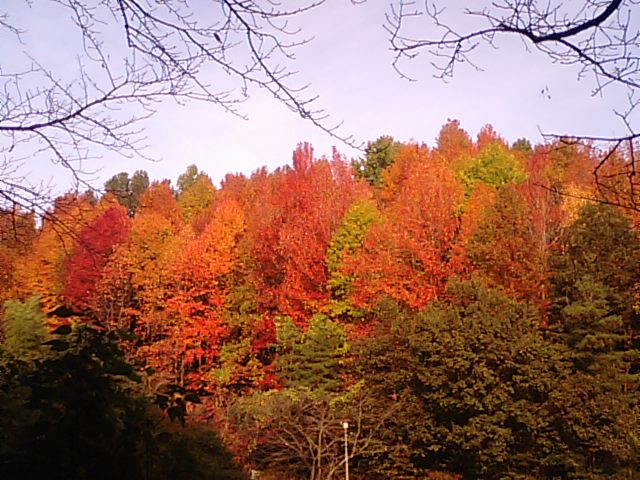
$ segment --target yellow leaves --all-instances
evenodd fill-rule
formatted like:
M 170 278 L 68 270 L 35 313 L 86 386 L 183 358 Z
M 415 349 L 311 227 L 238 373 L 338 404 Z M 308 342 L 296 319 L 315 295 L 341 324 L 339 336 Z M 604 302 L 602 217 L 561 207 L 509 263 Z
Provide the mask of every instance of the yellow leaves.
M 25 298 L 35 294 L 40 295 L 43 313 L 50 313 L 64 304 L 62 297 L 63 286 L 62 275 L 62 266 L 65 259 L 71 252 L 77 239 L 78 234 L 83 227 L 91 222 L 97 215 L 96 209 L 85 199 L 76 194 L 68 194 L 57 199 L 49 218 L 45 220 L 39 235 L 34 242 L 31 251 L 16 264 L 15 279 L 15 293 L 18 298 Z
M 579 217 L 581 209 L 586 205 L 593 202 L 590 198 L 593 198 L 591 191 L 592 189 L 574 184 L 570 184 L 565 187 L 562 202 L 563 217 L 562 224 L 565 227 L 573 223 Z
M 32 252 L 23 259 L 16 267 L 15 277 L 16 287 L 16 296 L 21 299 L 35 294 L 40 296 L 42 311 L 47 314 L 55 310 L 63 304 L 62 297 L 63 284 L 61 271 L 66 252 L 63 246 L 64 241 L 59 238 L 57 232 L 49 231 L 40 235 L 36 241 Z
M 210 178 L 206 175 L 200 174 L 196 178 L 193 184 L 188 187 L 178 198 L 178 205 L 182 212 L 184 222 L 191 224 L 197 217 L 205 212 L 212 203 L 215 197 L 216 190 Z
M 160 213 L 148 212 L 137 215 L 134 220 L 129 245 L 120 254 L 128 264 L 128 271 L 131 276 L 131 284 L 137 298 L 140 310 L 140 318 L 144 323 L 155 322 L 153 311 L 163 311 L 166 301 L 171 295 L 173 281 L 170 271 L 170 266 L 183 247 L 187 240 L 182 236 L 176 235 L 175 228 L 170 219 Z

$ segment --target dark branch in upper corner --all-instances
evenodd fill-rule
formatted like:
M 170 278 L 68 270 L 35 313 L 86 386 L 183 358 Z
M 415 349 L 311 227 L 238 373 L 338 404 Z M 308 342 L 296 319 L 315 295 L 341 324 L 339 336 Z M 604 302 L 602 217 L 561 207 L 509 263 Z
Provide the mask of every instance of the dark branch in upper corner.
M 622 0 L 612 0 L 603 12 L 590 19 L 566 29 L 543 35 L 537 35 L 529 29 L 512 27 L 508 24 L 499 23 L 497 27 L 498 31 L 517 33 L 529 38 L 534 44 L 551 41 L 556 41 L 571 37 L 590 29 L 599 26 L 615 13 L 622 4 Z
M 547 134 L 544 138 L 565 139 L 569 138 L 589 146 L 598 145 L 602 160 L 600 167 L 595 170 L 596 181 L 603 191 L 613 192 L 611 179 L 603 179 L 601 166 L 623 158 L 619 175 L 627 177 L 626 198 L 614 200 L 639 211 L 640 199 L 635 199 L 638 188 L 636 177 L 636 150 L 640 132 L 633 122 L 640 98 L 640 33 L 638 29 L 639 2 L 635 0 L 584 0 L 581 5 L 574 2 L 552 2 L 533 0 L 493 0 L 477 10 L 461 9 L 458 16 L 447 17 L 445 7 L 455 8 L 443 0 L 427 0 L 423 7 L 411 0 L 392 0 L 386 19 L 386 28 L 390 35 L 391 48 L 395 55 L 393 65 L 401 76 L 408 78 L 402 68 L 403 61 L 415 59 L 422 53 L 429 57 L 437 78 L 444 79 L 453 76 L 456 64 L 466 63 L 479 70 L 474 61 L 474 54 L 484 45 L 496 47 L 494 41 L 497 35 L 515 35 L 527 40 L 553 62 L 560 65 L 575 65 L 580 68 L 579 79 L 588 73 L 594 80 L 593 94 L 604 95 L 607 88 L 625 89 L 627 93 L 627 103 L 623 111 L 614 111 L 626 132 L 620 135 Z M 464 16 L 476 22 L 475 27 L 463 31 L 455 25 Z M 428 32 L 428 38 L 416 36 L 416 32 Z

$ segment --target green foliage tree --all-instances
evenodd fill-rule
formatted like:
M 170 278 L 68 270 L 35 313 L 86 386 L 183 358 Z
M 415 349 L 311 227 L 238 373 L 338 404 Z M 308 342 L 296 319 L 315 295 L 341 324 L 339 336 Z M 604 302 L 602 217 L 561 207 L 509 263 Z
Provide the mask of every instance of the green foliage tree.
M 168 413 L 182 405 L 179 414 L 184 415 L 184 403 L 163 404 L 164 395 L 152 399 L 143 394 L 142 386 L 112 337 L 87 323 L 63 324 L 50 333 L 52 338 L 43 344 L 40 355 L 32 362 L 0 350 L 0 477 L 8 479 L 58 478 L 75 480 L 86 479 L 142 478 L 155 479 L 242 479 L 242 475 L 234 467 L 230 457 L 212 431 L 192 431 L 166 421 L 157 406 L 169 406 Z M 23 306 L 34 319 L 39 321 L 32 299 Z
M 44 323 L 45 317 L 40 308 L 39 302 L 40 300 L 39 296 L 32 296 L 26 299 L 24 303 L 17 300 L 8 300 L 4 306 L 4 319 L 3 323 L 4 333 L 4 342 L 1 349 L 6 353 L 16 357 L 24 358 L 36 355 L 47 335 L 47 330 Z
M 149 186 L 149 178 L 147 172 L 143 170 L 137 170 L 130 178 L 127 172 L 122 172 L 115 175 L 104 184 L 105 191 L 114 195 L 120 204 L 124 206 L 128 211 L 129 215 L 133 215 L 138 209 L 140 205 L 140 198 Z
M 555 311 L 553 329 L 576 352 L 576 366 L 582 371 L 606 373 L 611 379 L 611 388 L 620 393 L 632 385 L 637 393 L 640 377 L 640 345 L 637 338 L 640 327 L 640 318 L 634 308 L 634 287 L 640 279 L 640 235 L 632 229 L 630 220 L 613 207 L 600 204 L 588 204 L 583 207 L 577 220 L 567 228 L 561 237 L 559 247 L 552 258 L 554 305 Z
M 380 222 L 381 218 L 376 206 L 370 200 L 365 200 L 352 205 L 345 215 L 341 225 L 334 234 L 328 249 L 326 262 L 329 275 L 327 286 L 332 293 L 332 298 L 328 310 L 329 315 L 333 317 L 341 317 L 346 316 L 352 318 L 362 317 L 363 313 L 360 309 L 353 307 L 347 298 L 352 289 L 352 284 L 356 276 L 345 273 L 342 269 L 345 260 L 356 253 L 362 246 L 370 226 L 376 222 Z
M 533 153 L 533 149 L 531 144 L 529 140 L 525 138 L 519 138 L 513 143 L 511 148 L 515 151 L 520 152 L 526 155 Z
M 374 186 L 379 186 L 382 182 L 382 173 L 395 162 L 395 157 L 400 150 L 401 144 L 395 141 L 392 136 L 381 136 L 376 141 L 368 143 L 365 152 L 365 157 L 358 160 L 353 161 L 352 165 L 357 176 L 365 180 L 370 184 Z
M 518 158 L 504 145 L 496 142 L 489 144 L 480 150 L 476 155 L 469 159 L 464 159 L 457 166 L 459 178 L 468 195 L 474 190 L 476 184 L 480 182 L 494 187 L 498 187 L 506 185 L 510 183 L 521 183 L 526 180 L 527 176 L 525 171 Z
M 330 320 L 325 315 L 317 314 L 310 320 L 307 330 L 303 331 L 288 317 L 283 317 L 277 325 L 277 337 L 279 353 L 276 361 L 276 365 L 287 387 L 303 388 L 313 392 L 324 393 L 339 390 L 343 382 L 340 377 L 342 371 L 341 358 L 349 349 L 343 327 L 339 324 Z
M 186 191 L 190 187 L 195 183 L 200 174 L 198 167 L 194 164 L 190 164 L 192 165 L 187 166 L 185 173 L 181 174 L 178 178 L 176 183 L 178 195 L 180 195 Z
M 565 346 L 548 342 L 536 331 L 537 314 L 532 310 L 478 284 L 460 283 L 451 286 L 449 304 L 434 304 L 417 317 L 411 331 L 407 322 L 400 323 L 395 331 L 370 342 L 358 354 L 362 376 L 370 386 L 370 395 L 378 400 L 380 409 L 389 408 L 390 401 L 400 404 L 397 415 L 387 425 L 382 442 L 387 445 L 387 450 L 371 459 L 368 468 L 386 477 L 423 476 L 430 471 L 449 471 L 470 479 L 521 478 L 624 478 L 637 467 L 637 419 L 622 401 L 609 395 L 597 378 L 585 386 L 585 378 L 574 373 L 572 352 Z
M 345 453 L 344 449 L 345 433 L 342 422 L 348 421 L 348 428 L 346 437 L 347 451 L 350 467 L 357 475 L 357 465 L 361 458 L 375 455 L 382 450 L 377 433 L 387 419 L 395 412 L 393 408 L 380 412 L 371 409 L 371 402 L 357 384 L 350 389 L 339 394 L 313 394 L 304 389 L 291 388 L 278 391 L 262 392 L 238 400 L 232 408 L 232 423 L 241 437 L 245 438 L 248 460 L 254 467 L 278 478 L 318 480 L 333 480 L 341 477 L 345 467 Z
M 181 175 L 182 183 L 178 180 L 179 193 L 177 201 L 179 206 L 182 211 L 184 221 L 190 223 L 209 208 L 213 202 L 216 190 L 209 176 L 203 173 L 198 173 L 192 181 L 190 176 L 188 179 L 182 177 L 186 174 Z
M 560 240 L 560 245 L 552 259 L 553 281 L 557 307 L 562 308 L 576 299 L 579 295 L 579 281 L 587 277 L 605 286 L 608 290 L 606 295 L 610 310 L 614 313 L 622 315 L 628 323 L 635 320 L 633 308 L 633 288 L 640 276 L 640 237 L 636 231 L 632 229 L 630 219 L 613 207 L 601 204 L 588 204 L 583 207 L 577 220 L 566 229 Z
M 132 431 L 142 431 L 141 404 L 130 397 L 124 384 L 116 380 L 112 375 L 128 373 L 123 362 L 115 352 L 115 345 L 107 342 L 94 330 L 82 325 L 73 330 L 66 325 L 57 329 L 58 335 L 46 343 L 46 349 L 36 363 L 3 356 L 0 362 L 0 439 L 0 470 L 5 478 L 43 478 L 48 477 L 78 479 L 83 478 L 125 478 L 139 473 L 136 456 L 141 453 L 141 446 Z
M 147 189 L 150 183 L 148 175 L 146 171 L 142 170 L 136 170 L 130 179 L 129 184 L 129 188 L 131 201 L 130 212 L 136 212 L 140 204 L 140 198 Z

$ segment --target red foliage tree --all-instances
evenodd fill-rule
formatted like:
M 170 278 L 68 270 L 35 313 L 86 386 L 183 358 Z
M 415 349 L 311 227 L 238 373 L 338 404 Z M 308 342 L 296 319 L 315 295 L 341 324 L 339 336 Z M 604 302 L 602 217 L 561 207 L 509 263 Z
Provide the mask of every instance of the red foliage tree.
M 367 197 L 367 187 L 355 181 L 350 168 L 344 159 L 334 151 L 333 160 L 313 159 L 313 149 L 307 144 L 300 144 L 293 155 L 294 169 L 277 172 L 262 186 L 255 210 L 248 214 L 253 218 L 249 221 L 252 255 L 255 260 L 254 274 L 261 296 L 261 303 L 267 308 L 292 317 L 298 323 L 304 323 L 329 297 L 326 287 L 327 278 L 326 253 L 334 231 L 340 224 L 342 218 L 354 199 Z
M 77 243 L 70 257 L 64 261 L 64 296 L 68 303 L 75 309 L 88 309 L 94 304 L 96 290 L 104 268 L 117 245 L 126 242 L 130 229 L 126 208 L 117 205 L 109 208 L 92 222 L 81 230 L 78 236 Z

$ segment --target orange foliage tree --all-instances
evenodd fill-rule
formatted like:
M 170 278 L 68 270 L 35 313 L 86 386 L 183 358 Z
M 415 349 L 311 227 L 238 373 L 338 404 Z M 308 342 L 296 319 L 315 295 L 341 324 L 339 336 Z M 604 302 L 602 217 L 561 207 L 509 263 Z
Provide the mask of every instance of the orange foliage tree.
M 35 219 L 33 214 L 25 213 L 19 209 L 9 210 L 0 210 L 0 310 L 6 300 L 11 298 L 14 281 L 14 272 L 16 265 L 29 251 L 36 234 Z
M 543 297 L 546 265 L 544 256 L 535 237 L 530 212 L 523 198 L 514 186 L 505 186 L 498 190 L 495 202 L 482 213 L 480 221 L 466 245 L 466 254 L 477 273 L 485 278 L 490 285 L 502 287 L 519 299 L 539 302 Z
M 300 144 L 293 156 L 293 169 L 276 172 L 261 193 L 260 206 L 251 214 L 250 229 L 252 255 L 255 260 L 254 274 L 262 295 L 261 301 L 266 307 L 293 318 L 298 323 L 304 323 L 327 302 L 329 295 L 326 286 L 328 276 L 326 262 L 326 254 L 333 234 L 353 200 L 367 196 L 367 187 L 353 178 L 351 168 L 343 158 L 334 151 L 333 160 L 313 158 L 313 149 L 307 144 Z
M 356 252 L 344 263 L 345 272 L 355 276 L 353 297 L 354 304 L 372 306 L 381 298 L 386 296 L 414 308 L 424 307 L 442 292 L 447 279 L 452 272 L 451 251 L 459 222 L 457 212 L 463 200 L 463 190 L 456 180 L 448 163 L 439 155 L 422 146 L 406 145 L 400 150 L 395 163 L 387 174 L 398 183 L 395 189 L 397 193 L 382 213 L 382 221 L 371 226 L 361 251 Z M 394 175 L 397 170 L 404 172 L 401 176 Z
M 168 180 L 160 182 L 152 182 L 148 189 L 144 192 L 140 198 L 140 202 L 139 213 L 142 214 L 150 212 L 159 214 L 170 221 L 177 230 L 182 224 L 182 215 L 173 191 Z
M 232 201 L 219 203 L 215 216 L 202 234 L 191 239 L 170 267 L 172 276 L 172 295 L 166 302 L 166 318 L 172 328 L 166 340 L 158 343 L 156 347 L 173 360 L 175 373 L 180 382 L 192 387 L 203 387 L 206 383 L 207 373 L 211 370 L 219 355 L 222 341 L 228 336 L 229 330 L 225 320 L 224 309 L 229 287 L 228 277 L 236 266 L 238 256 L 237 245 L 244 228 L 244 214 L 236 203 Z
M 40 296 L 41 306 L 45 313 L 51 313 L 65 304 L 63 294 L 64 284 L 63 263 L 73 249 L 81 229 L 95 219 L 96 211 L 87 198 L 76 193 L 69 193 L 58 198 L 46 217 L 29 253 L 17 263 L 14 277 L 15 281 L 15 297 L 24 298 L 36 294 Z

